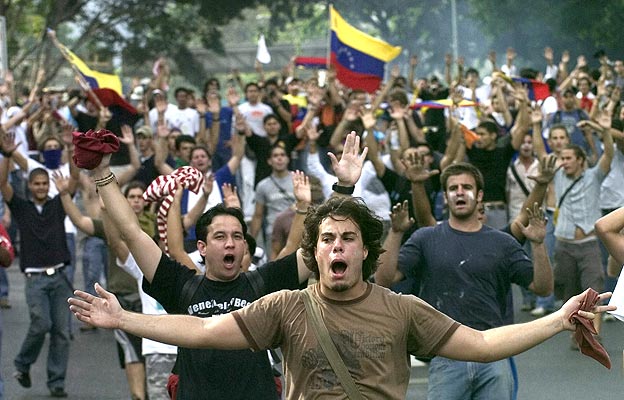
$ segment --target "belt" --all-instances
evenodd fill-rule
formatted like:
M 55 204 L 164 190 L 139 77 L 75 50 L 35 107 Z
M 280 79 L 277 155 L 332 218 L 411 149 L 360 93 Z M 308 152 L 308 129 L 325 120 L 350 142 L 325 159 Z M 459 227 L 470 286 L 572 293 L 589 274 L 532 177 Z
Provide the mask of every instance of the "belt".
M 483 204 L 485 209 L 489 209 L 490 210 L 495 209 L 502 210 L 506 209 L 506 206 L 504 202 L 502 201 L 494 201 L 490 202 L 484 202 Z
M 65 268 L 65 264 L 62 263 L 57 265 L 49 267 L 48 267 L 40 271 L 30 271 L 25 273 L 26 277 L 39 276 L 53 276 L 60 272 Z

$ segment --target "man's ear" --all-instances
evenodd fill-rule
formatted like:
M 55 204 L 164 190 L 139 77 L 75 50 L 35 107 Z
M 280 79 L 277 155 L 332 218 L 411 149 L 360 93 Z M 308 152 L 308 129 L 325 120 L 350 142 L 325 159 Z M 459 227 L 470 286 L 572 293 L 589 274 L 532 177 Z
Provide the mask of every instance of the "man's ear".
M 480 202 L 482 201 L 483 197 L 483 190 L 479 190 L 477 194 L 477 201 Z
M 206 253 L 206 244 L 205 242 L 201 240 L 197 240 L 196 245 L 199 252 L 202 257 L 205 257 Z

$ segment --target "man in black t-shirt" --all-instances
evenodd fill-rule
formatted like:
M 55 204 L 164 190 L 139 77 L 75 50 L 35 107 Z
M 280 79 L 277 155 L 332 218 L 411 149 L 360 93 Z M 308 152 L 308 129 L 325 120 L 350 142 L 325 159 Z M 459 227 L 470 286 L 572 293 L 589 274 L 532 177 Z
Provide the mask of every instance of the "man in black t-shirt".
M 70 338 L 68 319 L 70 315 L 66 306 L 66 297 L 71 296 L 72 288 L 63 270 L 70 262 L 70 255 L 66 241 L 64 222 L 65 214 L 59 196 L 49 198 L 50 179 L 47 171 L 41 167 L 30 171 L 28 182 L 31 200 L 27 200 L 15 195 L 12 188 L 8 183 L 8 173 L 9 161 L 14 150 L 14 145 L 12 149 L 3 148 L 5 156 L 0 162 L 0 190 L 19 228 L 21 239 L 20 270 L 25 274 L 25 295 L 30 317 L 30 325 L 19 352 L 14 361 L 16 369 L 14 376 L 22 387 L 28 388 L 32 385 L 29 372 L 32 364 L 36 362 L 45 341 L 46 334 L 50 333 L 50 344 L 47 362 L 47 385 L 52 397 L 67 397 L 64 387 L 69 354 Z

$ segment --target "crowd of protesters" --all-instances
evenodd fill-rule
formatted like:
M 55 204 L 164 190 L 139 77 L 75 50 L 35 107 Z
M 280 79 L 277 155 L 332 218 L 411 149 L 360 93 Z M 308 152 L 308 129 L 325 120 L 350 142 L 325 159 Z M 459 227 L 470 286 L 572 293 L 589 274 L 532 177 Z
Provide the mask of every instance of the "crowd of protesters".
M 395 290 L 419 296 L 463 324 L 482 330 L 514 322 L 509 283 L 523 286 L 523 310 L 537 317 L 556 311 L 556 300 L 565 301 L 589 287 L 599 292 L 612 289 L 619 270 L 597 237 L 593 226 L 600 217 L 624 206 L 624 113 L 623 100 L 624 64 L 599 51 L 594 66 L 581 54 L 574 65 L 567 50 L 556 61 L 553 49 L 545 48 L 543 65 L 517 66 L 515 50 L 509 48 L 500 66 L 493 51 L 488 58 L 492 73 L 486 76 L 447 55 L 444 61 L 444 76 L 418 77 L 418 58 L 413 56 L 403 70 L 394 64 L 387 80 L 375 94 L 341 85 L 333 68 L 301 79 L 292 64 L 274 77 L 257 68 L 257 79 L 245 83 L 237 72 L 227 84 L 210 77 L 200 93 L 186 87 L 169 88 L 170 68 L 165 58 L 158 61 L 151 79 L 135 79 L 125 98 L 109 102 L 87 88 L 65 89 L 40 88 L 43 70 L 31 91 L 7 76 L 0 88 L 1 125 L 2 131 L 0 181 L 2 191 L 0 237 L 0 265 L 11 265 L 14 244 L 25 278 L 31 325 L 15 362 L 15 377 L 23 387 L 31 387 L 30 365 L 35 362 L 47 333 L 51 336 L 47 386 L 52 396 L 63 397 L 72 327 L 65 301 L 75 284 L 93 294 L 96 281 L 118 296 L 124 308 L 147 313 L 170 311 L 204 316 L 189 304 L 171 306 L 146 295 L 151 291 L 163 295 L 161 276 L 137 267 L 120 235 L 115 235 L 89 174 L 74 165 L 72 132 L 105 129 L 119 137 L 120 149 L 111 156 L 111 169 L 142 230 L 176 260 L 201 275 L 207 271 L 208 257 L 198 244 L 206 239 L 206 231 L 195 226 L 205 212 L 222 203 L 240 209 L 249 260 L 240 264 L 246 272 L 277 260 L 297 248 L 303 228 L 296 228 L 308 208 L 343 190 L 339 162 L 354 145 L 348 133 L 355 132 L 367 158 L 349 194 L 363 199 L 367 207 L 381 220 L 388 250 L 374 279 Z M 176 364 L 176 348 L 141 339 L 116 329 L 121 366 L 125 369 L 132 399 L 167 399 L 167 380 L 172 369 L 193 384 L 204 369 L 189 371 L 189 352 Z M 464 295 L 450 289 L 444 301 L 435 296 L 451 283 L 432 279 L 426 270 L 435 263 L 469 265 L 473 254 L 513 274 L 484 291 L 485 305 L 456 304 Z M 430 382 L 432 398 L 449 398 L 462 369 L 447 372 L 444 379 Z M 295 269 L 269 290 L 295 288 L 309 278 Z M 0 267 L 0 307 L 9 309 L 7 273 Z M 473 206 L 480 223 L 456 228 L 464 209 Z M 415 223 L 399 223 L 392 218 L 397 203 L 404 204 Z M 454 182 L 449 167 L 474 178 L 471 182 Z M 181 381 L 182 398 L 194 398 L 187 382 Z M 535 86 L 546 85 L 549 93 L 537 100 Z M 84 282 L 73 282 L 77 265 L 82 265 Z M 488 393 L 511 393 L 508 382 Z M 78 328 L 85 335 L 97 328 L 85 323 Z M 423 234 L 425 227 L 437 225 L 440 232 Z M 497 231 L 482 233 L 482 223 Z M 485 236 L 466 237 L 475 229 Z M 444 252 L 462 253 L 457 260 Z M 196 362 L 209 362 L 205 354 Z

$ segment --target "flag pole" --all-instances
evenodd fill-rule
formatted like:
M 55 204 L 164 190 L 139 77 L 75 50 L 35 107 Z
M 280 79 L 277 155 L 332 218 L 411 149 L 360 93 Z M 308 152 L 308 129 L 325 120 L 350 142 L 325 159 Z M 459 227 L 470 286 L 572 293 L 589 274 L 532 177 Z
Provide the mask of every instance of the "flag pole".
M 66 47 L 59 42 L 54 30 L 47 28 L 47 35 L 52 41 L 55 46 L 60 51 L 63 56 L 69 63 L 75 76 L 83 90 L 87 91 L 89 96 L 94 102 L 99 109 L 104 107 L 99 99 L 81 73 L 76 66 L 72 63 L 71 58 L 67 51 Z
M 326 63 L 326 69 L 328 69 L 329 71 L 331 61 L 330 56 L 331 58 L 331 19 L 333 7 L 333 6 L 330 2 L 329 7 L 329 15 L 328 13 L 329 26 L 327 38 L 327 42 Z

